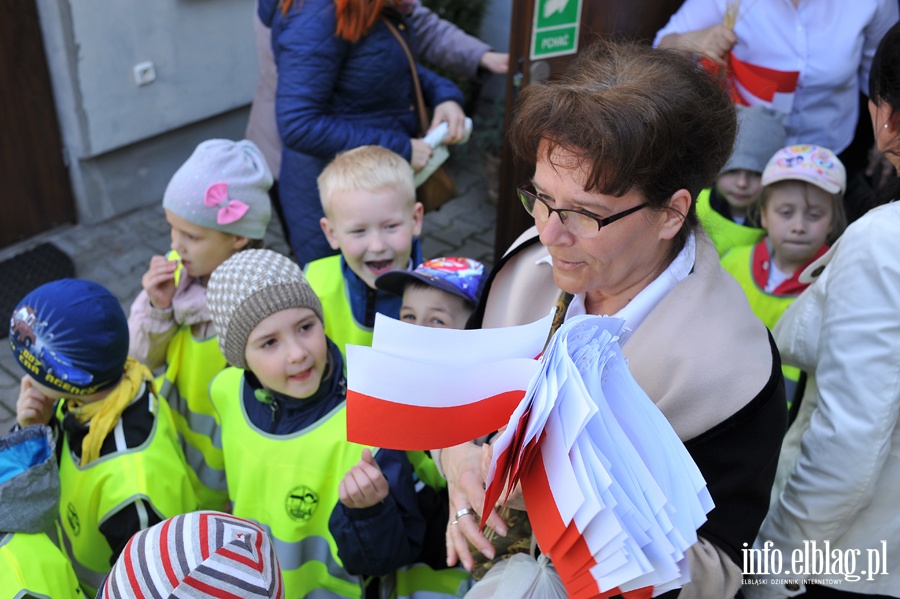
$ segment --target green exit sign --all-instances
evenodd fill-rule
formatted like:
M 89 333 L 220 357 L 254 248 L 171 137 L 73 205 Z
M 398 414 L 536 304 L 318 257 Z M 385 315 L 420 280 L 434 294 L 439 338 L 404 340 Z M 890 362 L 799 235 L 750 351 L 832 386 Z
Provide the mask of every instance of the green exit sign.
M 530 59 L 534 60 L 572 54 L 577 52 L 582 6 L 582 0 L 536 0 Z

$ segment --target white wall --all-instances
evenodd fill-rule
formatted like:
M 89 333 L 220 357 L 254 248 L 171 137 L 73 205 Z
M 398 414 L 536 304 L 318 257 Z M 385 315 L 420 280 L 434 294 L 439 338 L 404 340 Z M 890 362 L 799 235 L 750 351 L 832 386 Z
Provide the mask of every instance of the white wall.
M 150 202 L 160 201 L 168 178 L 199 142 L 210 137 L 240 138 L 257 78 L 256 52 L 253 25 L 254 0 L 37 0 L 59 120 L 80 221 L 95 222 Z M 147 61 L 153 62 L 157 79 L 148 85 L 138 86 L 134 79 L 134 65 Z

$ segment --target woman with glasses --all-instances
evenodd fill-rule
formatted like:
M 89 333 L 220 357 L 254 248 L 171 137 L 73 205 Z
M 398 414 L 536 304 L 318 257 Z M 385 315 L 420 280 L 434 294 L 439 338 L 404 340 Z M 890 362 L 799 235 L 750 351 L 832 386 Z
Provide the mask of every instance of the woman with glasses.
M 622 346 L 635 379 L 668 419 L 702 471 L 715 504 L 688 555 L 692 580 L 680 597 L 732 598 L 741 585 L 742 549 L 751 544 L 766 513 L 779 448 L 786 424 L 786 406 L 778 353 L 764 325 L 754 317 L 737 283 L 720 268 L 716 249 L 698 224 L 694 201 L 701 189 L 711 184 L 731 152 L 736 128 L 735 110 L 723 88 L 684 56 L 639 45 L 606 43 L 584 50 L 563 78 L 524 89 L 509 137 L 519 157 L 534 165 L 534 176 L 517 191 L 523 206 L 534 218 L 535 226 L 520 237 L 493 272 L 476 316 L 486 328 L 534 322 L 557 306 L 557 322 L 581 314 L 611 315 L 626 320 Z M 492 558 L 497 551 L 477 527 L 484 506 L 482 448 L 471 442 L 438 453 L 449 485 L 451 522 L 446 535 L 450 562 L 459 559 L 468 570 L 478 565 L 468 544 Z M 510 531 L 502 517 L 493 509 L 487 525 L 502 535 Z M 506 511 L 517 524 L 512 536 L 521 536 L 523 514 Z M 507 542 L 528 551 L 528 543 Z

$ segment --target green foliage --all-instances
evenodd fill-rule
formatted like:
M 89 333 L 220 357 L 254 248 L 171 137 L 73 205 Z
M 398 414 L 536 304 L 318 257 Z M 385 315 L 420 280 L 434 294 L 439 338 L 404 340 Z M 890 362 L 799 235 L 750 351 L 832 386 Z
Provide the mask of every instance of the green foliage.
M 442 18 L 455 24 L 469 34 L 478 37 L 481 24 L 486 8 L 486 0 L 421 0 L 422 5 L 430 9 Z
M 504 135 L 505 117 L 505 108 L 503 99 L 493 100 L 482 98 L 477 111 L 473 118 L 473 133 L 472 140 L 485 154 L 497 156 L 501 153 Z
M 478 37 L 482 20 L 486 9 L 486 0 L 421 0 L 421 4 L 429 9 L 442 18 L 451 22 L 470 35 Z M 468 106 L 477 91 L 474 89 L 477 85 L 467 79 L 456 75 L 423 60 L 424 66 L 455 83 L 461 90 L 465 98 L 464 106 Z
M 504 103 L 502 99 L 490 101 L 485 98 L 475 101 L 478 93 L 478 84 L 450 73 L 431 64 L 426 64 L 430 69 L 451 80 L 462 90 L 465 98 L 464 107 L 468 110 L 475 110 L 473 116 L 473 131 L 472 144 L 481 151 L 492 156 L 499 156 L 502 148 L 504 132 Z M 421 3 L 442 18 L 453 23 L 468 34 L 478 37 L 487 6 L 487 0 L 421 0 Z

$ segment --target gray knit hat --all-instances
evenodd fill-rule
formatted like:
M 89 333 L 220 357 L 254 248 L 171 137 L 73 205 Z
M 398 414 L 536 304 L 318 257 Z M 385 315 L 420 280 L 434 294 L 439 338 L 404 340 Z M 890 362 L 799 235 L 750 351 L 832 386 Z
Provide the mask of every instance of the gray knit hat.
M 271 203 L 268 192 L 273 182 L 272 174 L 261 152 L 253 142 L 246 140 L 236 142 L 223 139 L 211 139 L 201 143 L 173 176 L 164 192 L 163 207 L 190 222 L 203 227 L 253 239 L 263 239 L 271 217 Z
M 235 367 L 246 368 L 245 351 L 248 338 L 253 329 L 264 319 L 277 312 L 291 308 L 309 308 L 324 322 L 321 302 L 305 278 L 299 266 L 287 257 L 271 250 L 246 250 L 236 253 L 214 270 L 209 279 L 207 291 L 207 300 L 209 311 L 218 333 L 219 345 L 228 362 Z
M 738 130 L 733 152 L 720 172 L 725 172 L 741 169 L 762 173 L 771 157 L 784 146 L 786 135 L 781 114 L 769 108 L 761 106 L 748 107 L 742 106 L 737 106 Z

